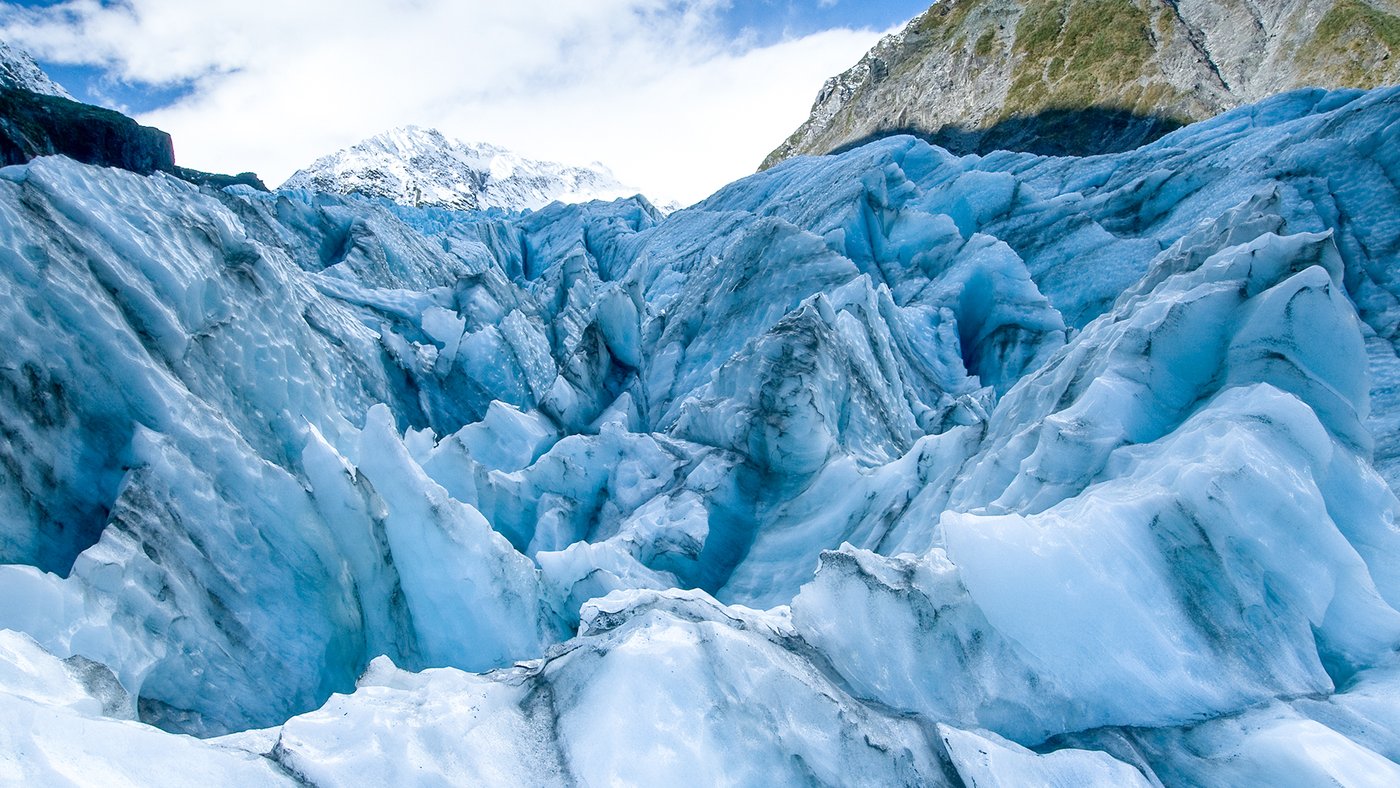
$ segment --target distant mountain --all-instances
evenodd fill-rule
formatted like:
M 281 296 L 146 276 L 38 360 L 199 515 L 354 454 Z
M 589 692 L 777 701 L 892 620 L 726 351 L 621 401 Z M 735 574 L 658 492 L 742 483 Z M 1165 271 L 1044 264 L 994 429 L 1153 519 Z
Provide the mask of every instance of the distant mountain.
M 169 135 L 158 129 L 144 126 L 117 111 L 81 103 L 47 75 L 27 53 L 0 41 L 0 166 L 25 163 L 39 156 L 64 155 L 84 163 L 122 168 L 145 174 L 158 171 L 175 172 L 173 145 Z
M 302 189 L 344 195 L 355 194 L 385 198 L 404 205 L 469 210 L 497 208 L 509 210 L 538 209 L 552 202 L 576 203 L 597 199 L 609 200 L 635 195 L 638 190 L 621 184 L 605 166 L 596 163 L 585 167 L 529 159 L 494 145 L 454 141 L 436 130 L 407 126 L 372 137 L 344 150 L 322 157 L 310 166 L 293 174 L 281 188 Z
M 912 133 L 960 153 L 1007 149 L 1046 154 L 1084 155 L 1132 149 L 1182 125 L 1288 90 L 1306 86 L 1370 88 L 1400 82 L 1400 4 L 1388 0 L 943 0 L 871 50 L 856 66 L 824 84 L 808 120 L 763 163 L 764 168 L 795 155 L 825 154 L 894 133 Z
M 36 93 L 73 100 L 75 99 L 69 92 L 49 77 L 27 53 L 0 40 L 0 87 L 16 88 Z
M 253 172 L 230 175 L 200 171 L 176 165 L 172 138 L 165 131 L 142 124 L 116 110 L 80 102 L 50 78 L 26 52 L 0 41 L 0 166 L 23 164 L 39 157 L 61 155 L 86 164 L 124 169 L 144 175 L 163 172 L 212 189 L 239 184 L 266 192 L 266 187 Z

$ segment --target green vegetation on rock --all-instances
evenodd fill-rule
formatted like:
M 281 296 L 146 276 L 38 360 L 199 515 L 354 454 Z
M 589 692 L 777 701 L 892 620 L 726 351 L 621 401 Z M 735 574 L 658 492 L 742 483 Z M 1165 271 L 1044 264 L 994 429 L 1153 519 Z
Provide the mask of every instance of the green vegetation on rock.
M 988 29 L 978 38 L 974 47 L 974 54 L 978 57 L 988 57 L 994 52 L 996 37 L 994 30 Z
M 1344 83 L 1368 89 L 1395 82 L 1400 75 L 1400 18 L 1359 0 L 1338 0 L 1318 24 L 1316 33 L 1301 51 L 1301 60 L 1316 71 Z
M 1004 117 L 1028 115 L 1047 109 L 1076 109 L 1105 106 L 1131 110 L 1156 108 L 1142 105 L 1147 91 L 1140 85 L 1154 52 L 1152 29 L 1153 20 L 1145 8 L 1132 0 L 1080 0 L 1066 4 L 1060 0 L 1031 0 L 1018 23 L 1013 51 L 1020 59 L 1003 112 Z M 1165 92 L 1153 91 L 1155 99 L 1163 97 Z
M 977 6 L 981 4 L 981 0 L 943 0 L 937 3 L 912 23 L 910 32 L 917 36 L 924 35 L 933 35 L 947 42 L 966 20 L 971 11 Z

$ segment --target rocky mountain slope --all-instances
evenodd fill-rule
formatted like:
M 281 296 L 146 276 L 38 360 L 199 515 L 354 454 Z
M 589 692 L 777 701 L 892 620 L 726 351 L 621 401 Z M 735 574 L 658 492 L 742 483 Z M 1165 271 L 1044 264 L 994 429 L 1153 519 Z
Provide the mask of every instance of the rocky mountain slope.
M 781 164 L 664 218 L 639 197 L 500 217 L 292 192 L 218 190 L 48 157 L 0 173 L 0 690 L 0 768 L 17 783 L 312 785 L 1400 785 L 1400 289 L 1400 90 L 1294 92 L 1187 127 L 1133 152 L 1081 159 L 1009 153 L 960 158 L 910 137 Z
M 29 55 L 0 41 L 0 166 L 23 164 L 39 157 L 61 155 L 85 164 L 123 169 L 145 175 L 163 171 L 188 181 L 217 188 L 242 184 L 264 192 L 268 189 L 253 172 L 230 175 L 205 172 L 176 165 L 172 136 L 159 129 L 145 126 L 118 111 L 79 102 L 44 73 Z
M 157 129 L 143 126 L 118 112 L 78 102 L 42 70 L 28 54 L 0 41 L 0 165 L 22 164 L 38 156 L 65 155 L 88 164 L 119 167 L 144 174 L 175 170 L 173 145 L 169 135 Z
M 0 40 L 0 87 L 24 90 L 30 92 L 72 100 L 75 98 L 65 89 L 49 77 L 38 65 L 29 54 Z
M 508 210 L 538 209 L 554 201 L 573 203 L 597 199 L 610 200 L 635 195 L 637 190 L 623 185 L 601 164 L 580 167 L 528 159 L 496 146 L 452 140 L 435 130 L 409 126 L 381 134 L 322 158 L 291 176 L 281 187 L 344 195 L 355 194 L 388 199 L 402 205 L 467 210 L 497 208 Z
M 1392 0 L 941 0 L 897 34 L 884 39 L 853 68 L 827 82 L 818 96 L 809 119 L 763 163 L 764 168 L 795 155 L 823 154 L 894 133 L 913 133 L 959 153 L 1004 149 L 1050 154 L 1084 155 L 1131 149 L 1178 127 L 1289 89 L 1308 86 L 1369 88 L 1400 83 L 1400 4 Z
M 87 164 L 116 167 L 144 174 L 160 171 L 176 172 L 173 144 L 170 135 L 158 129 L 142 125 L 121 113 L 63 98 L 19 89 L 0 87 L 0 163 L 7 165 L 25 163 L 39 156 L 64 155 Z

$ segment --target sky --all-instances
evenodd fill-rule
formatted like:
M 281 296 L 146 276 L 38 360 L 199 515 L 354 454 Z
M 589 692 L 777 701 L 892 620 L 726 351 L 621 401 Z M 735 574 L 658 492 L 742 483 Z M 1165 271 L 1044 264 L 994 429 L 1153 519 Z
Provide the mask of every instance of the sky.
M 256 171 L 272 186 L 317 158 L 388 129 L 411 124 L 435 128 L 464 141 L 496 143 L 530 156 L 573 163 L 604 162 L 624 182 L 661 201 L 691 202 L 750 172 L 805 119 L 821 83 L 851 66 L 880 38 L 927 8 L 929 0 L 324 0 L 23 0 L 0 3 L 0 37 L 30 52 L 52 76 L 82 100 L 116 108 L 172 133 L 180 165 L 218 172 Z

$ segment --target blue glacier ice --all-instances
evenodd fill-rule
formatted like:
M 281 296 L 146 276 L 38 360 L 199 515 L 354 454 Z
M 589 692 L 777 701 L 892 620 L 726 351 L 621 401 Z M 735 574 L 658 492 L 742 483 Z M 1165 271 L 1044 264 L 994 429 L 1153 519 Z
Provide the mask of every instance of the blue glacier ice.
M 1396 785 L 1400 765 L 1400 90 L 1294 92 L 1185 128 L 1135 152 L 1078 159 L 1006 153 L 961 157 L 902 136 L 832 157 L 793 159 L 666 217 L 641 198 L 546 208 L 522 215 L 456 213 L 296 191 L 219 190 L 44 157 L 0 177 L 0 780 L 33 783 L 399 784 Z

